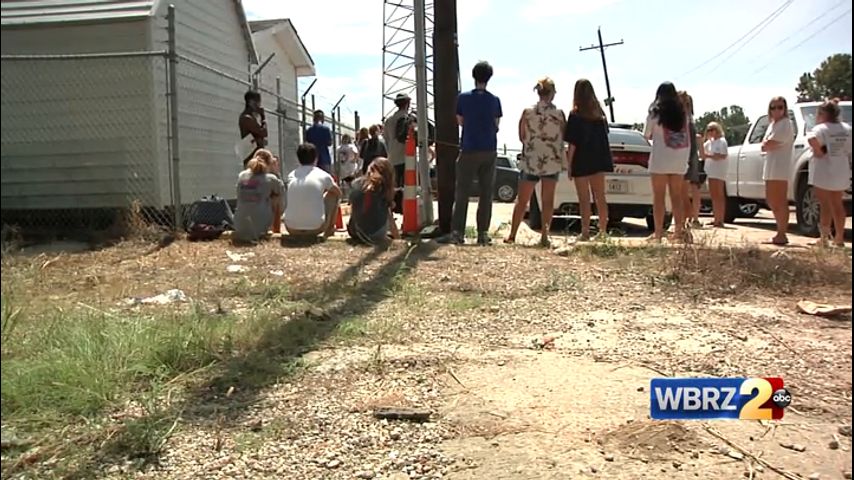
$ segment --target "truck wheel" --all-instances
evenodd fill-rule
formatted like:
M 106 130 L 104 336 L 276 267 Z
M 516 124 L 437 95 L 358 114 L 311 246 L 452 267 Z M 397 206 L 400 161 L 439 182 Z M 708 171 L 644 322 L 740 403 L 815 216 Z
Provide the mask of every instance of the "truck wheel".
M 802 234 L 816 238 L 819 234 L 820 206 L 814 190 L 812 186 L 808 185 L 804 177 L 799 183 L 796 194 L 796 215 L 799 230 Z
M 646 223 L 649 231 L 654 233 L 655 227 L 654 216 L 650 214 L 646 218 Z M 673 220 L 672 214 L 666 214 L 664 220 L 664 230 L 669 229 L 672 224 Z
M 755 218 L 758 214 L 761 208 L 759 204 L 754 202 L 745 202 L 740 204 L 740 215 L 739 213 L 740 218 Z
M 725 214 L 724 219 L 725 223 L 734 223 L 735 220 L 741 217 L 742 214 L 741 209 L 741 203 L 739 199 L 730 197 L 727 197 L 725 210 Z

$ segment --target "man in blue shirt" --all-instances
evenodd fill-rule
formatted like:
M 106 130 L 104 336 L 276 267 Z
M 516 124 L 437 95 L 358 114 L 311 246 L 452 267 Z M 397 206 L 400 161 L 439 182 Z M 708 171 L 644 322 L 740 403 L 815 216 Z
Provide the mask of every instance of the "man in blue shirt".
M 306 130 L 304 138 L 306 143 L 313 144 L 318 153 L 317 167 L 332 175 L 332 164 L 330 151 L 329 149 L 332 145 L 332 134 L 330 128 L 324 124 L 325 116 L 323 110 L 316 110 L 313 114 L 313 125 Z
M 477 245 L 491 245 L 491 240 L 487 232 L 491 222 L 497 152 L 497 134 L 502 113 L 500 99 L 485 89 L 493 74 L 493 69 L 489 63 L 482 61 L 474 66 L 472 73 L 475 83 L 475 89 L 468 92 L 463 92 L 458 96 L 456 112 L 457 122 L 462 128 L 461 149 L 456 168 L 455 201 L 450 234 L 439 239 L 439 243 L 454 244 L 463 244 L 469 198 L 475 179 L 478 184 L 477 235 Z

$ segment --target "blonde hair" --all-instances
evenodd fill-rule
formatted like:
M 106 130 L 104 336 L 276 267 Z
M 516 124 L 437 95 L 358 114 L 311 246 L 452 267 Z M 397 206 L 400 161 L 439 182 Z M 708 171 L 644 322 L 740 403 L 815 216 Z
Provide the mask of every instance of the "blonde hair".
M 714 130 L 718 132 L 720 136 L 720 137 L 724 137 L 725 133 L 723 128 L 722 125 L 717 122 L 710 122 L 706 127 L 706 131 L 710 130 Z
M 274 156 L 269 150 L 263 149 L 258 149 L 255 153 L 252 159 L 247 164 L 247 168 L 254 174 L 266 173 L 274 161 Z
M 552 94 L 556 93 L 555 84 L 553 80 L 548 77 L 544 77 L 538 81 L 534 88 L 534 89 L 540 97 L 545 97 Z

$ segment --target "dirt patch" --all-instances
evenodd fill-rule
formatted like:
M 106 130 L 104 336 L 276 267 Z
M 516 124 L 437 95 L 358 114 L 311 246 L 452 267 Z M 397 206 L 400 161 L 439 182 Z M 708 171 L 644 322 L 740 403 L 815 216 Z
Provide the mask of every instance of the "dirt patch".
M 672 422 L 658 422 L 646 420 L 625 424 L 598 436 L 597 443 L 609 449 L 616 449 L 630 455 L 637 455 L 649 459 L 661 459 L 666 460 L 672 457 L 674 453 L 680 454 L 702 449 L 709 446 L 696 432 L 690 429 L 684 424 Z

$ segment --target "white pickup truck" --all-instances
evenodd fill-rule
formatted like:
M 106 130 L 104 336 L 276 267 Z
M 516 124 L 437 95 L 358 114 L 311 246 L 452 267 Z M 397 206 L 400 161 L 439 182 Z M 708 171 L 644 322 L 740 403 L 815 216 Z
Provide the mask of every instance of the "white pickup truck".
M 765 185 L 763 180 L 764 154 L 760 148 L 770 121 L 767 114 L 758 118 L 750 127 L 742 146 L 729 147 L 729 167 L 726 184 L 727 194 L 727 223 L 743 215 L 741 206 L 751 204 L 758 204 L 765 207 Z M 795 132 L 795 140 L 790 171 L 789 200 L 796 208 L 797 221 L 799 229 L 804 235 L 818 236 L 819 205 L 812 188 L 807 183 L 808 162 L 812 159 L 812 152 L 808 144 L 806 136 L 816 123 L 816 115 L 819 103 L 798 103 L 793 105 L 790 114 Z M 852 102 L 840 102 L 842 121 L 852 124 Z M 851 191 L 850 187 L 845 196 L 846 209 L 851 216 Z

